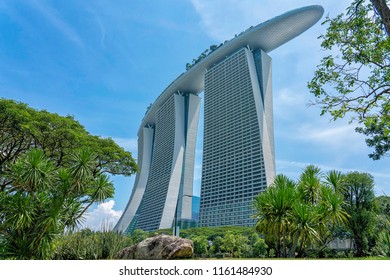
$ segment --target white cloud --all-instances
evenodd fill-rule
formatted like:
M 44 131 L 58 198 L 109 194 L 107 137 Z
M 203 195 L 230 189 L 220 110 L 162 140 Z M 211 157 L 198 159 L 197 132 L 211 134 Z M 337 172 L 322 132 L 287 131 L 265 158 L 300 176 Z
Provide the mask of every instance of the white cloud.
M 96 208 L 87 212 L 84 217 L 86 218 L 85 223 L 81 226 L 84 228 L 89 228 L 93 230 L 100 230 L 109 228 L 113 228 L 118 221 L 124 211 L 117 211 L 113 209 L 115 202 L 114 200 L 108 200 L 110 201 L 98 204 Z
M 301 85 L 294 86 L 289 87 L 285 87 L 277 91 L 274 96 L 275 134 L 277 138 L 284 139 L 284 143 L 290 143 L 291 141 L 309 144 L 318 147 L 319 150 L 330 150 L 335 151 L 356 153 L 368 152 L 366 145 L 364 136 L 355 131 L 356 123 L 349 123 L 347 119 L 341 119 L 336 122 L 330 121 L 330 115 L 320 116 L 319 108 L 315 106 L 308 106 L 310 96 L 307 89 L 302 88 Z
M 321 145 L 326 145 L 330 147 L 336 148 L 340 148 L 340 146 L 348 145 L 352 148 L 363 147 L 365 146 L 364 141 L 362 136 L 356 133 L 353 125 L 337 125 L 337 126 L 332 123 L 322 124 L 317 123 L 315 124 L 311 123 L 303 126 L 298 129 L 298 133 L 295 135 L 301 140 L 306 141 L 315 142 Z M 359 144 L 363 140 L 363 145 Z

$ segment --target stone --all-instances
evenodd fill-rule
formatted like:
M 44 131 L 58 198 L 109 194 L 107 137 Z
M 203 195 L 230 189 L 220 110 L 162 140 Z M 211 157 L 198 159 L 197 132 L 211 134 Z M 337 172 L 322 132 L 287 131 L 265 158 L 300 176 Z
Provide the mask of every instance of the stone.
M 115 259 L 132 259 L 151 260 L 174 259 L 188 258 L 192 258 L 193 254 L 193 243 L 191 240 L 173 236 L 167 235 L 160 235 L 148 238 L 135 245 L 123 249 L 116 254 Z

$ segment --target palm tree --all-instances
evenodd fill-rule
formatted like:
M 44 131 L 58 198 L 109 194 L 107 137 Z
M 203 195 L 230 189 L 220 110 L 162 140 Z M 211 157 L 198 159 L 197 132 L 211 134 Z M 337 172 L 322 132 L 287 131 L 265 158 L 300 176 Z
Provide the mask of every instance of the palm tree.
M 340 171 L 332 170 L 328 172 L 325 178 L 324 184 L 329 187 L 333 189 L 336 193 L 341 194 L 343 194 L 345 190 L 345 177 Z
M 86 191 L 89 182 L 90 182 L 94 175 L 93 173 L 96 166 L 96 156 L 91 150 L 83 148 L 78 150 L 73 154 L 71 156 L 70 166 L 69 170 L 73 180 L 72 191 L 76 191 L 82 193 Z
M 0 231 L 4 236 L 6 240 L 6 257 L 13 258 L 24 259 L 41 258 L 46 259 L 50 252 L 50 244 L 52 239 L 57 232 L 58 227 L 56 217 L 59 210 L 58 205 L 59 202 L 57 197 L 51 197 L 50 193 L 56 172 L 50 161 L 45 158 L 43 151 L 39 150 L 32 150 L 16 161 L 16 162 L 11 168 L 10 176 L 13 182 L 14 189 L 6 190 L 0 202 L 2 206 L 1 212 L 3 215 L 3 219 L 0 225 Z
M 332 187 L 328 187 L 324 186 L 321 189 L 321 197 L 320 202 L 318 206 L 319 214 L 319 221 L 318 230 L 320 234 L 321 238 L 319 244 L 319 251 L 321 257 L 325 249 L 328 245 L 334 238 L 334 233 L 337 227 L 341 227 L 347 223 L 349 217 L 348 213 L 344 209 L 344 205 L 345 203 L 341 194 L 337 192 L 333 185 Z
M 347 230 L 351 233 L 355 247 L 355 255 L 359 257 L 364 256 L 369 248 L 369 239 L 376 238 L 373 234 L 374 228 L 377 221 L 375 197 L 374 189 L 375 185 L 372 175 L 360 172 L 351 172 L 345 175 L 345 183 L 344 200 L 346 203 L 344 209 L 350 216 L 350 217 L 346 226 Z
M 112 197 L 114 194 L 114 189 L 113 184 L 109 179 L 108 175 L 104 174 L 100 174 L 94 181 L 94 182 L 92 186 L 89 190 L 89 198 L 83 202 L 88 203 L 84 210 L 80 212 L 79 216 L 76 218 L 81 218 L 86 211 L 93 203 L 98 202 L 102 202 L 108 197 Z
M 328 221 L 328 227 L 330 223 L 331 226 L 343 225 L 348 221 L 349 215 L 344 209 L 344 201 L 342 196 L 333 189 L 326 187 L 321 187 L 321 198 L 320 205 L 323 206 L 325 219 Z
M 67 229 L 75 228 L 82 222 L 84 213 L 93 202 L 100 202 L 113 195 L 115 189 L 106 174 L 94 174 L 97 164 L 95 156 L 87 150 L 80 150 L 70 157 L 69 166 L 65 167 L 57 167 L 49 160 L 45 156 L 42 150 L 31 150 L 21 157 L 10 167 L 9 178 L 13 183 L 12 187 L 0 192 L 0 239 L 1 252 L 8 258 L 25 259 L 49 259 L 53 252 L 55 239 Z
M 290 239 L 291 225 L 291 213 L 296 195 L 295 196 L 296 183 L 284 175 L 277 175 L 267 191 L 260 194 L 254 199 L 254 206 L 257 211 L 256 214 L 258 221 L 255 226 L 255 229 L 259 232 L 266 235 L 266 238 L 270 239 L 275 238 L 277 246 L 276 251 L 276 256 L 278 257 L 287 256 L 287 243 Z
M 303 171 L 300 177 L 298 184 L 298 191 L 300 196 L 302 200 L 313 205 L 317 203 L 319 199 L 320 194 L 320 190 L 322 183 L 321 184 L 322 173 L 319 167 L 312 165 L 308 165 Z
M 12 171 L 9 175 L 13 180 L 12 186 L 19 191 L 25 191 L 31 193 L 42 190 L 49 187 L 53 180 L 55 171 L 54 165 L 46 158 L 42 150 L 31 150 L 17 161 L 12 167 Z
M 338 191 L 343 189 L 343 177 L 340 173 L 335 171 L 329 172 L 324 181 L 322 181 L 323 176 L 320 169 L 313 165 L 309 165 L 304 170 L 297 184 L 284 175 L 277 175 L 274 181 L 267 190 L 255 198 L 254 205 L 257 211 L 256 216 L 259 219 L 255 226 L 256 230 L 265 235 L 267 242 L 276 241 L 276 255 L 279 257 L 285 257 L 294 255 L 303 256 L 307 248 L 319 245 L 322 251 L 333 238 L 333 233 L 336 227 L 345 224 L 349 216 L 344 209 L 344 199 Z
M 307 203 L 300 201 L 296 201 L 293 206 L 291 216 L 292 214 L 293 236 L 293 248 L 290 253 L 294 253 L 296 252 L 298 257 L 302 256 L 306 248 L 307 248 L 312 244 L 314 244 L 320 240 L 320 236 L 318 232 L 319 217 L 319 213 L 316 205 L 311 205 Z

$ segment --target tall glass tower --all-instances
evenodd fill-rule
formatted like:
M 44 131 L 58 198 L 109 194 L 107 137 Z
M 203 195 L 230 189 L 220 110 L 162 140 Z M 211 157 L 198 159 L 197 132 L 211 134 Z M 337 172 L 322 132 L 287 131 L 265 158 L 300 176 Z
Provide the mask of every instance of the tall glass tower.
M 136 184 L 124 213 L 116 226 L 115 230 L 130 233 L 136 228 L 150 231 L 162 228 L 170 228 L 175 222 L 190 223 L 192 219 L 192 202 L 194 167 L 196 142 L 200 105 L 200 97 L 194 94 L 177 92 L 169 97 L 156 111 L 155 122 L 147 125 L 140 130 L 138 142 L 140 159 L 139 164 L 141 169 L 136 178 Z
M 236 225 L 245 226 L 253 226 L 255 222 L 252 204 L 253 198 L 268 186 L 275 174 L 271 77 L 271 58 L 261 50 L 252 51 L 247 48 L 242 48 L 208 70 L 205 75 L 204 134 L 200 215 L 199 226 L 208 226 Z

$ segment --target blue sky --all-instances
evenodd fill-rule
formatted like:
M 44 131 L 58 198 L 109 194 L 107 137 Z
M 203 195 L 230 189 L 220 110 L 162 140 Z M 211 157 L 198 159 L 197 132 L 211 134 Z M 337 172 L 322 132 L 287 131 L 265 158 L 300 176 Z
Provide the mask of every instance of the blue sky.
M 93 134 L 114 138 L 119 144 L 137 156 L 137 130 L 147 107 L 178 75 L 185 71 L 185 65 L 211 45 L 220 43 L 248 28 L 292 9 L 312 4 L 321 4 L 325 9 L 325 15 L 335 16 L 344 10 L 351 2 L 346 0 L 309 1 L 303 0 L 141 0 L 94 1 L 0 0 L 0 96 L 24 102 L 37 109 L 44 109 L 64 115 L 71 114 Z M 376 184 L 376 194 L 390 193 L 390 159 L 386 158 L 379 161 L 373 161 L 366 156 L 370 151 L 365 144 L 363 136 L 354 132 L 354 125 L 345 120 L 330 122 L 329 116 L 319 117 L 319 108 L 307 106 L 311 96 L 306 86 L 322 56 L 326 54 L 321 48 L 318 36 L 325 33 L 326 27 L 319 23 L 305 33 L 270 53 L 273 63 L 274 119 L 277 172 L 296 178 L 307 164 L 317 164 L 324 172 L 334 169 L 346 172 L 353 170 L 369 172 L 374 176 Z M 135 176 L 129 178 L 113 177 L 116 189 L 114 199 L 92 209 L 87 222 L 92 226 L 100 225 L 102 218 L 114 224 L 124 209 L 130 195 Z M 195 194 L 199 193 L 201 170 L 201 129 L 198 143 L 195 182 Z

